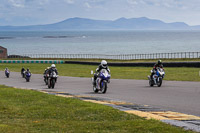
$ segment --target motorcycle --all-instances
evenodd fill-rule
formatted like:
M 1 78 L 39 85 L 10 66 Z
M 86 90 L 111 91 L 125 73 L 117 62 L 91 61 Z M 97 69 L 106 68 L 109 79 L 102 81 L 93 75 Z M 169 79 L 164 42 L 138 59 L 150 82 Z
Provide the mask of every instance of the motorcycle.
M 111 75 L 109 73 L 106 69 L 102 69 L 99 73 L 97 78 L 94 84 L 94 79 L 92 76 L 93 90 L 95 93 L 98 93 L 100 90 L 102 93 L 106 93 L 107 89 L 107 83 L 110 83 L 110 79 Z M 93 74 L 93 71 L 91 71 L 91 74 Z
M 48 84 L 48 82 L 49 74 L 44 74 L 44 81 L 47 86 Z
M 152 79 L 151 76 L 148 76 L 149 82 L 149 84 L 152 88 L 152 86 L 157 85 L 159 87 L 161 87 L 163 78 L 164 78 L 165 74 L 164 70 L 162 69 L 164 68 L 157 68 L 157 70 L 153 76 L 152 75 Z M 153 70 L 151 70 L 151 73 L 153 73 Z
M 53 71 L 49 76 L 48 81 L 48 88 L 52 88 L 52 90 L 55 86 L 55 84 L 57 80 L 58 75 L 56 74 L 57 73 Z
M 26 72 L 25 75 L 26 82 L 29 82 L 30 81 L 31 73 L 30 72 Z
M 25 74 L 26 72 L 25 69 L 22 73 L 21 71 L 22 78 L 25 78 Z
M 5 75 L 8 79 L 10 74 L 9 70 L 5 70 Z

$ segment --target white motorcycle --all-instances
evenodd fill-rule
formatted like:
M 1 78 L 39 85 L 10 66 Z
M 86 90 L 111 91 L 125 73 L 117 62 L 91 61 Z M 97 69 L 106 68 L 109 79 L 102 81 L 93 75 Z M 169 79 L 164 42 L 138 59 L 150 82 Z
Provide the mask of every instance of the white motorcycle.
M 48 88 L 52 88 L 52 90 L 55 86 L 55 84 L 57 80 L 58 76 L 54 70 L 49 76 L 48 81 Z
M 110 79 L 111 75 L 109 73 L 106 69 L 102 69 L 99 73 L 97 78 L 95 82 L 95 84 L 93 84 L 93 90 L 96 94 L 97 93 L 100 91 L 103 93 L 106 93 L 107 89 L 107 83 L 110 83 Z M 92 83 L 94 83 L 94 79 L 92 76 Z M 91 71 L 91 74 L 93 74 L 93 71 Z
M 149 84 L 152 88 L 152 86 L 157 85 L 159 87 L 161 87 L 163 78 L 164 78 L 165 74 L 164 70 L 162 69 L 164 68 L 157 68 L 157 70 L 153 76 L 152 75 L 152 79 L 151 76 L 148 76 L 149 82 Z M 153 70 L 151 70 L 151 73 L 153 73 Z

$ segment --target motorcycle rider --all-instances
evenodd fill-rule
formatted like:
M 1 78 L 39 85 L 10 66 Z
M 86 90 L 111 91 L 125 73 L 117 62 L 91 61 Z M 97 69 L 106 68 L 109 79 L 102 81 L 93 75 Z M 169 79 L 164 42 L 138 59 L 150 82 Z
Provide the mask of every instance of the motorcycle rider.
M 49 77 L 48 72 L 50 68 L 51 67 L 47 67 L 44 72 L 43 75 L 45 84 L 46 83 L 47 85 L 48 77 Z
M 6 71 L 10 72 L 8 68 L 6 66 L 5 71 Z
M 50 76 L 52 72 L 55 72 L 57 76 L 58 74 L 58 70 L 57 72 L 56 65 L 54 64 L 52 64 L 50 70 L 49 68 L 48 73 Z M 56 80 L 57 82 L 57 77 Z
M 151 75 L 151 79 L 152 79 L 154 74 L 156 73 L 157 69 L 158 68 L 162 68 L 164 71 L 163 67 L 162 60 L 158 60 L 158 62 L 154 65 Z
M 44 75 L 48 74 L 48 72 L 50 68 L 51 67 L 47 67 L 47 69 L 45 69 L 44 74 Z
M 25 69 L 26 68 L 22 67 L 21 71 L 21 75 L 25 70 Z
M 99 74 L 99 73 L 102 69 L 106 69 L 108 72 L 109 74 L 110 72 L 110 70 L 107 64 L 107 61 L 106 60 L 102 60 L 101 63 L 96 70 L 96 72 L 94 74 L 94 80 L 93 84 L 96 85 L 96 80 Z
M 10 71 L 6 66 L 5 71 L 6 74 L 7 70 L 9 74 L 10 72 Z
M 57 68 L 56 70 L 56 65 L 54 64 L 53 63 L 48 71 L 48 74 L 50 74 L 54 71 L 58 76 Z
M 48 76 L 47 75 L 50 68 L 51 67 L 47 67 L 44 72 L 44 74 L 43 72 L 44 78 L 48 78 Z
M 31 73 L 29 69 L 28 67 L 25 73 L 25 75 L 28 73 L 32 74 Z

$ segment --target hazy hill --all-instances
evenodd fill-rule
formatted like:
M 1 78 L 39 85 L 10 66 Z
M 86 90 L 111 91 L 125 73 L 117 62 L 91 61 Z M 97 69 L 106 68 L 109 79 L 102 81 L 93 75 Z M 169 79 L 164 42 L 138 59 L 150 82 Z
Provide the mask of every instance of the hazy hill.
M 140 17 L 142 18 L 130 18 L 132 19 L 121 18 L 114 21 L 108 20 L 95 20 L 83 18 L 73 18 L 67 19 L 63 21 L 57 23 L 44 25 L 23 26 L 0 26 L 0 31 L 9 31 L 14 30 L 12 31 L 23 30 L 57 30 L 55 31 L 64 30 L 104 30 L 104 29 L 108 30 L 108 29 L 112 30 L 116 29 L 133 30 L 200 30 L 200 26 L 190 26 L 182 22 L 166 23 L 162 21 L 154 19 L 150 19 L 145 17 Z

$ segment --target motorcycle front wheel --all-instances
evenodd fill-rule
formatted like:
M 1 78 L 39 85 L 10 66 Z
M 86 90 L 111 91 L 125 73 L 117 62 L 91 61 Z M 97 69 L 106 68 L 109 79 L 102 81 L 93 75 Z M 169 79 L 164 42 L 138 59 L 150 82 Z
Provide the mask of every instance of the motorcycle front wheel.
M 153 82 L 150 78 L 149 83 L 150 87 L 153 87 Z
M 107 82 L 104 82 L 103 80 L 103 85 L 101 91 L 102 89 L 102 93 L 106 93 L 107 89 Z
M 46 78 L 44 78 L 44 81 L 47 86 L 48 84 L 48 79 Z
M 49 78 L 48 80 L 48 87 L 50 90 L 51 86 L 51 82 Z
M 52 81 L 51 85 L 52 89 L 54 89 L 55 83 L 55 79 L 52 79 Z
M 29 82 L 30 80 L 30 78 L 26 78 L 26 82 Z
M 93 91 L 96 93 L 98 93 L 98 89 L 93 85 Z
M 158 83 L 158 87 L 161 87 L 162 83 L 162 78 L 160 78 Z

